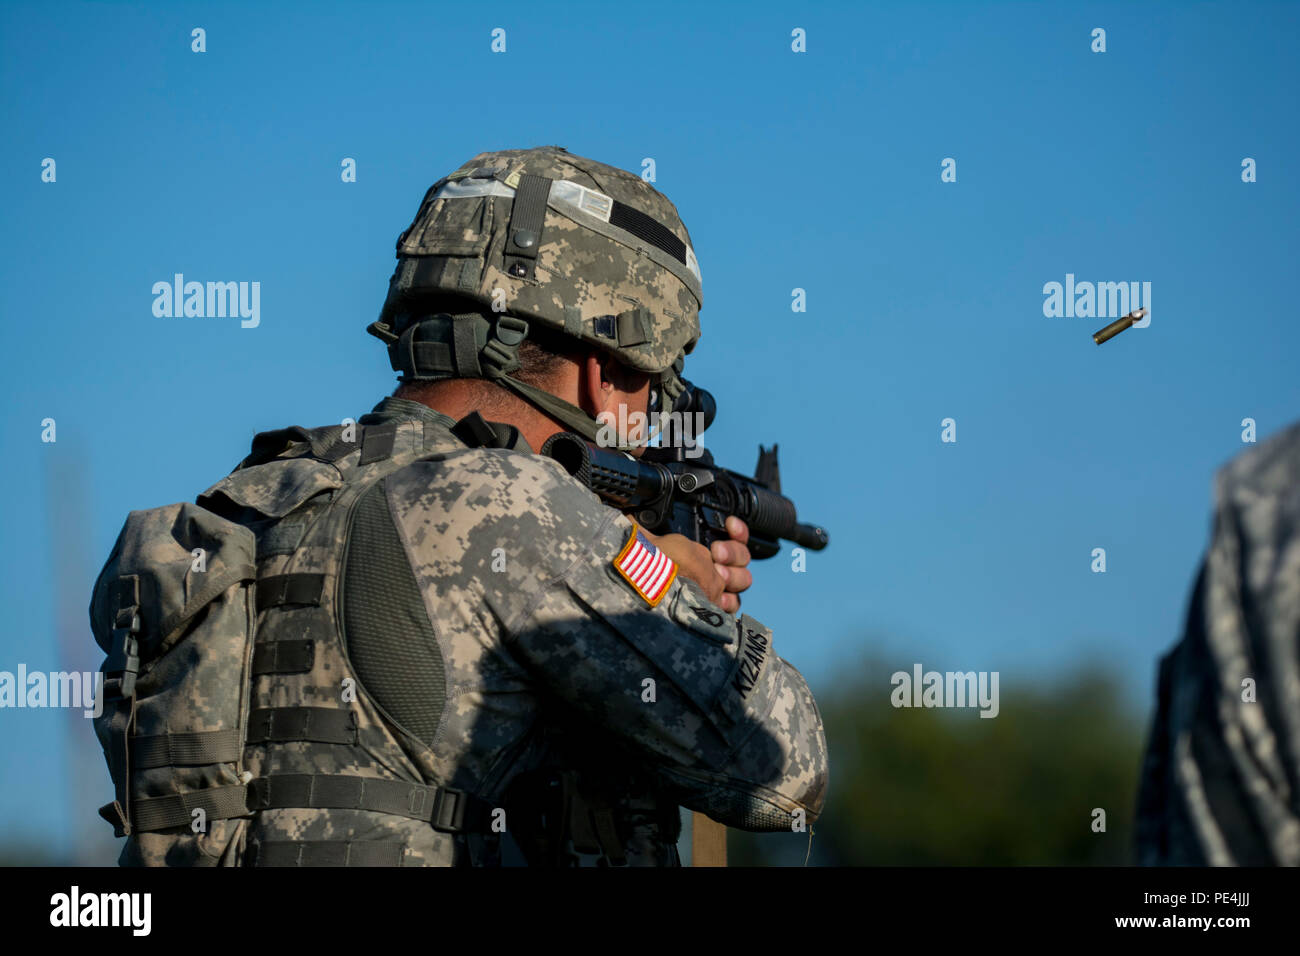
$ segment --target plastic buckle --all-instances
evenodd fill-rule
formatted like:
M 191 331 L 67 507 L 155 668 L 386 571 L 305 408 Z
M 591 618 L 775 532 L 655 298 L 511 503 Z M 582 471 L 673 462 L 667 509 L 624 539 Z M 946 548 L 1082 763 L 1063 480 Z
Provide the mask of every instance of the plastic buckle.
M 122 699 L 130 699 L 134 693 L 135 681 L 139 671 L 139 642 L 135 635 L 139 632 L 141 624 L 137 608 L 133 607 L 119 610 L 117 623 L 121 624 L 126 614 L 130 615 L 130 626 L 118 626 L 113 629 L 113 641 L 112 650 L 104 664 L 105 674 L 122 673 L 118 691 Z
M 516 349 L 527 337 L 529 326 L 527 322 L 514 316 L 502 315 L 496 320 L 493 336 L 484 347 L 480 355 L 480 365 L 489 364 L 505 374 L 520 367 Z
M 507 315 L 500 315 L 496 321 L 496 326 L 495 330 L 496 338 L 508 346 L 517 346 L 526 339 L 529 329 L 529 325 L 526 321 L 515 316 Z
M 466 803 L 464 791 L 448 788 L 439 788 L 435 797 L 431 823 L 434 829 L 443 832 L 461 832 L 463 828 Z

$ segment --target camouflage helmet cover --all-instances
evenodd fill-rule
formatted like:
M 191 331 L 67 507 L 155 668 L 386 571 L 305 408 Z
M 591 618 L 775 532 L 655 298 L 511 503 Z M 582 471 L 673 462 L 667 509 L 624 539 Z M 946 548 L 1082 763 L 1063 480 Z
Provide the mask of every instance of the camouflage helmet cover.
M 628 366 L 650 373 L 664 373 L 693 348 L 700 335 L 701 277 L 689 235 L 672 202 L 633 173 L 568 153 L 562 146 L 482 152 L 430 187 L 411 226 L 400 235 L 397 245 L 398 262 L 380 318 L 370 331 L 390 341 L 439 298 L 452 297 L 502 311 L 611 352 Z

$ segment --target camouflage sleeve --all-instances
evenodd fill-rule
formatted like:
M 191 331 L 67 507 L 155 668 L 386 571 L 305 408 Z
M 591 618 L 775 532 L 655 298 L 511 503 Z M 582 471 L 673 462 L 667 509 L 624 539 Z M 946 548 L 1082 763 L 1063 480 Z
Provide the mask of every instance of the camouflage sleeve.
M 1156 714 L 1144 761 L 1137 822 L 1138 862 L 1150 865 L 1300 865 L 1300 635 L 1300 428 L 1300 424 L 1235 459 L 1218 477 L 1213 535 L 1189 605 L 1184 639 L 1161 661 Z
M 547 570 L 525 585 L 531 592 L 505 624 L 508 647 L 550 693 L 651 761 L 678 802 L 733 827 L 750 830 L 789 830 L 800 821 L 813 822 L 822 809 L 828 776 L 826 742 L 818 707 L 802 675 L 774 651 L 771 630 L 747 615 L 731 616 L 709 602 L 699 587 L 679 575 L 652 606 L 617 570 L 614 563 L 634 535 L 634 524 L 565 475 L 548 487 L 545 498 L 552 516 L 530 559 Z

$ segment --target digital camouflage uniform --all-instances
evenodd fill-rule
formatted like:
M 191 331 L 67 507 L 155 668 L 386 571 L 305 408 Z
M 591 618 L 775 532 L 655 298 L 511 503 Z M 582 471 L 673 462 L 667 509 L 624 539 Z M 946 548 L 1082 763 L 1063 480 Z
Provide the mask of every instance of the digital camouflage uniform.
M 1143 768 L 1138 817 L 1138 861 L 1147 865 L 1299 865 L 1300 857 L 1300 423 L 1233 459 L 1218 475 L 1212 539 L 1192 595 L 1184 637 L 1161 662 L 1156 713 Z
M 818 709 L 803 677 L 773 650 L 770 631 L 747 615 L 734 617 L 711 605 L 695 584 L 679 576 L 653 608 L 612 566 L 632 532 L 632 521 L 604 504 L 552 460 L 530 454 L 516 434 L 515 448 L 470 448 L 450 430 L 453 420 L 416 403 L 390 398 L 360 420 L 356 442 L 341 441 L 339 427 L 260 434 L 249 460 L 198 498 L 204 509 L 257 530 L 257 617 L 246 740 L 238 766 L 215 789 L 241 798 L 237 810 L 211 810 L 210 830 L 192 840 L 173 804 L 209 807 L 189 794 L 173 797 L 176 770 L 161 757 L 137 760 L 133 834 L 122 854 L 123 864 L 386 865 L 499 864 L 502 836 L 490 828 L 498 807 L 506 836 L 536 860 L 540 835 L 559 821 L 538 822 L 538 792 L 511 788 L 539 768 L 574 770 L 590 810 L 588 835 L 568 833 L 587 852 L 546 856 L 546 861 L 675 865 L 678 803 L 739 829 L 789 831 L 820 813 L 827 781 L 826 743 Z M 177 754 L 195 728 L 216 736 L 224 727 L 195 697 L 221 698 L 239 686 L 241 657 L 221 644 L 207 648 L 192 634 L 139 681 L 134 741 L 141 752 Z M 190 667 L 202 690 L 185 694 L 189 725 L 177 727 L 175 709 L 153 707 L 178 667 Z M 464 828 L 437 829 L 433 787 L 452 788 L 471 801 Z M 107 582 L 123 571 L 118 545 L 97 588 L 95 621 L 101 634 L 112 616 Z M 172 528 L 185 569 L 192 545 L 204 544 L 215 561 L 221 549 L 181 527 Z M 351 509 L 348 551 L 341 556 L 337 514 Z M 185 570 L 186 594 L 200 589 L 205 578 Z M 175 619 L 173 606 L 163 601 L 152 616 Z M 368 782 L 364 795 L 352 791 L 358 777 Z
M 648 594 L 617 562 L 638 542 L 633 525 L 552 460 L 534 454 L 515 428 L 469 416 L 460 423 L 419 403 L 389 398 L 355 424 L 262 433 L 238 468 L 191 503 L 132 513 L 96 585 L 90 616 L 105 659 L 105 714 L 95 722 L 115 784 L 115 800 L 100 811 L 127 840 L 122 863 L 187 865 L 489 865 L 523 859 L 536 864 L 675 865 L 679 804 L 741 829 L 791 831 L 816 820 L 828 781 L 826 743 L 817 707 L 802 676 L 774 652 L 770 630 L 746 615 L 727 615 L 680 575 Z M 688 235 L 671 202 L 637 176 L 551 147 L 482 153 L 431 187 L 397 245 L 398 262 L 380 318 L 370 326 L 405 383 L 481 377 L 495 382 L 592 441 L 597 427 L 587 412 L 515 377 L 518 345 L 541 329 L 603 350 L 651 376 L 665 408 L 682 389 L 678 373 L 699 335 L 700 275 Z M 657 568 L 672 569 L 646 539 Z

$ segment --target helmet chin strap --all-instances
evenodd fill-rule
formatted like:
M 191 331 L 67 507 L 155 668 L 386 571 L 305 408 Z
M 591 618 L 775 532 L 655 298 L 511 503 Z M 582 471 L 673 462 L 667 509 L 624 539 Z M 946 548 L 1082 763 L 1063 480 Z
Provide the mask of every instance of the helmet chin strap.
M 542 389 L 514 378 L 507 374 L 487 377 L 513 392 L 522 399 L 563 424 L 590 442 L 600 443 L 602 447 L 627 452 L 634 450 L 637 446 L 624 444 L 620 439 L 615 445 L 598 438 L 603 429 L 607 438 L 610 430 L 606 429 L 583 409 Z
M 368 330 L 388 343 L 391 366 L 402 373 L 402 381 L 433 381 L 457 378 L 479 378 L 497 383 L 589 441 L 607 448 L 629 452 L 639 446 L 624 444 L 616 434 L 610 442 L 610 429 L 605 428 L 584 410 L 540 388 L 511 376 L 519 368 L 518 347 L 528 337 L 528 322 L 508 313 L 488 315 L 476 312 L 465 313 L 405 314 L 398 317 L 401 334 L 390 323 L 376 322 Z M 670 369 L 664 390 L 671 396 L 673 385 L 681 386 Z

